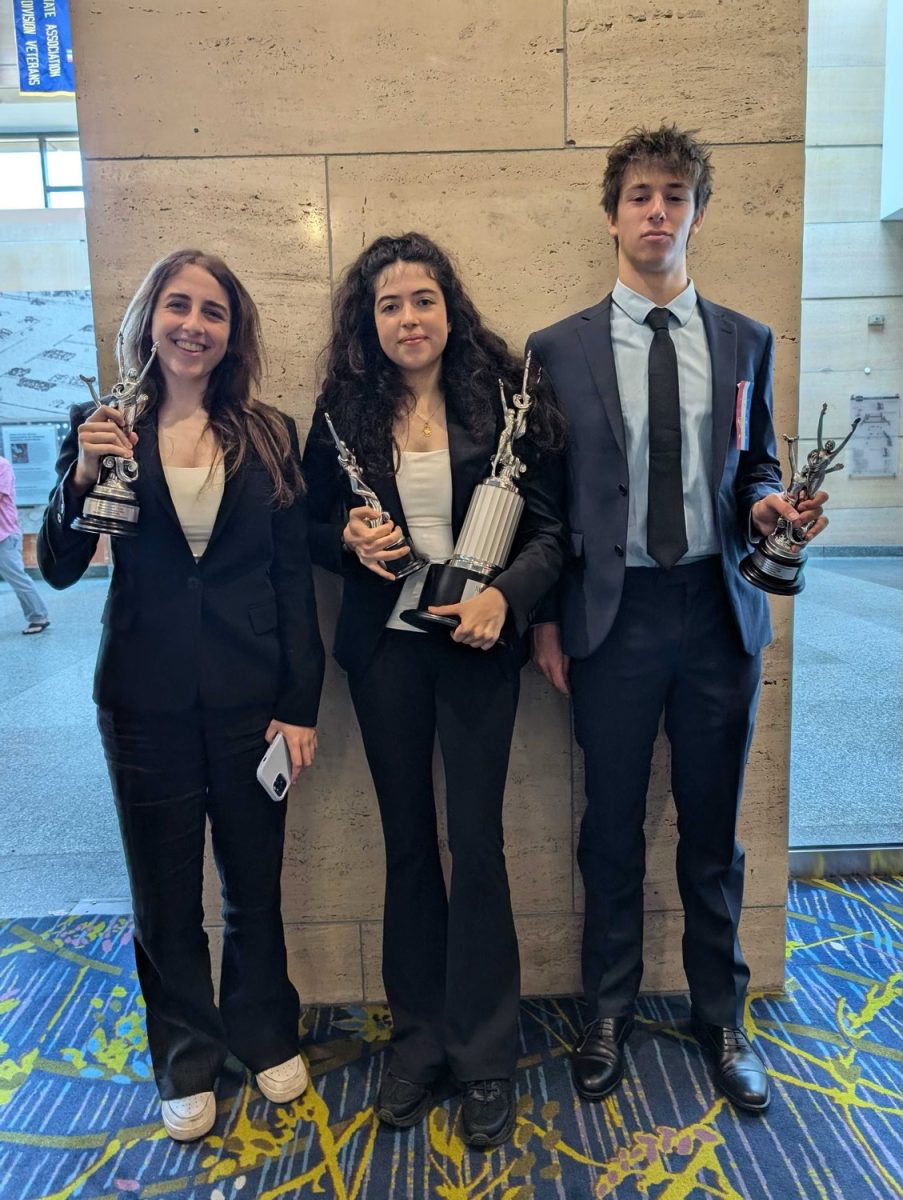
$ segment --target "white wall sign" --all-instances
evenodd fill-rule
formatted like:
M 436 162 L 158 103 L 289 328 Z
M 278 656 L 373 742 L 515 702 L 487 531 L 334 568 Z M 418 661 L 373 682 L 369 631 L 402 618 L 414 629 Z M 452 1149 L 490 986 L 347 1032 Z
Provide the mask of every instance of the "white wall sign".
M 850 407 L 850 419 L 861 418 L 861 422 L 844 453 L 847 460 L 848 474 L 852 477 L 892 477 L 897 475 L 900 428 L 900 395 L 885 396 L 851 396 Z
M 12 465 L 16 483 L 16 506 L 45 505 L 56 480 L 55 466 L 58 448 L 57 426 L 53 424 L 35 423 L 19 425 L 6 424 L 0 427 L 0 443 L 3 447 L 2 453 Z

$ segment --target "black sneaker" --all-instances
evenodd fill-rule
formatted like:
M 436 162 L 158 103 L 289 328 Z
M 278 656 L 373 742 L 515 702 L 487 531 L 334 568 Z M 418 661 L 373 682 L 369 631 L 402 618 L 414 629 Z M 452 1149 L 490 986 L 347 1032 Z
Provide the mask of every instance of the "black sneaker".
M 381 1123 L 397 1128 L 405 1129 L 417 1124 L 426 1114 L 430 1106 L 431 1088 L 427 1085 L 416 1083 L 398 1077 L 386 1070 L 383 1075 L 376 1104 L 376 1114 Z
M 498 1146 L 509 1139 L 513 1131 L 515 1120 L 513 1085 L 510 1079 L 468 1081 L 463 1086 L 464 1096 L 462 1108 L 462 1138 L 468 1145 L 481 1148 Z

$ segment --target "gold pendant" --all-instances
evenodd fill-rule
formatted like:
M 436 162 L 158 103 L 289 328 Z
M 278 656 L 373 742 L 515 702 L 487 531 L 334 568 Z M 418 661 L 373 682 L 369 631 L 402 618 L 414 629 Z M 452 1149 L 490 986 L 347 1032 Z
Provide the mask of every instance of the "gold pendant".
M 426 423 L 423 427 L 422 431 L 422 435 L 428 437 L 432 437 L 432 428 L 430 424 Z

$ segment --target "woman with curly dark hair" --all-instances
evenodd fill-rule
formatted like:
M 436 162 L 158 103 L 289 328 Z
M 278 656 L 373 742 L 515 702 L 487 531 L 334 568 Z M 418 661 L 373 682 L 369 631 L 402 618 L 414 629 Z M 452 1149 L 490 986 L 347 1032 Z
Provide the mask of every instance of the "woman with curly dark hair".
M 422 632 L 400 618 L 417 604 L 425 570 L 400 581 L 383 565 L 410 555 L 407 547 L 391 548 L 404 532 L 420 556 L 443 563 L 451 554 L 474 488 L 486 475 L 502 429 L 499 379 L 510 396 L 519 389 L 524 366 L 483 323 L 444 251 L 420 233 L 378 238 L 351 264 L 335 297 L 327 370 L 304 457 L 312 517 L 311 542 L 314 560 L 345 578 L 334 653 L 346 671 L 379 803 L 386 848 L 383 975 L 394 1026 L 377 1105 L 380 1120 L 395 1127 L 410 1127 L 427 1113 L 433 1088 L 449 1071 L 463 1088 L 462 1133 L 471 1146 L 495 1146 L 509 1138 L 514 1122 L 513 1090 L 519 993 L 519 961 L 503 850 L 502 805 L 522 662 L 522 640 L 531 610 L 557 579 L 564 556 L 559 455 L 560 421 L 549 399 L 539 396 L 528 418 L 529 434 L 516 444 L 528 466 L 520 485 L 526 504 L 507 567 L 481 593 L 441 611 L 460 620 L 453 631 Z M 367 481 L 395 520 L 373 529 L 366 522 L 378 514 L 353 498 L 325 423 L 325 411 L 358 460 Z M 433 746 L 437 733 L 444 761 L 451 881 L 447 892 L 439 853 L 432 775 Z
M 290 753 L 292 778 L 313 761 L 324 655 L 318 627 L 307 539 L 307 512 L 294 422 L 257 398 L 263 357 L 257 308 L 243 285 L 220 258 L 193 249 L 171 253 L 152 268 L 126 311 L 119 340 L 121 374 L 144 367 L 157 347 L 142 387 L 146 397 L 131 432 L 119 408 L 89 404 L 73 407 L 37 549 L 41 573 L 56 588 L 68 587 L 82 577 L 96 550 L 99 535 L 75 528 L 104 460 L 135 460 L 139 471 L 133 487 L 141 507 L 136 536 L 113 538 L 113 569 L 95 675 L 94 698 L 122 836 L 134 908 L 136 966 L 146 1006 L 148 1042 L 167 1132 L 178 1142 L 204 1137 L 216 1120 L 215 1084 L 228 1050 L 249 1067 L 265 1097 L 282 1104 L 302 1093 L 309 1079 L 298 1045 L 299 998 L 289 978 L 280 907 L 280 880 L 287 805 L 272 802 L 255 778 L 266 744 L 281 734 Z M 208 818 L 223 897 L 223 945 L 218 1004 L 214 995 L 202 900 L 205 829 Z

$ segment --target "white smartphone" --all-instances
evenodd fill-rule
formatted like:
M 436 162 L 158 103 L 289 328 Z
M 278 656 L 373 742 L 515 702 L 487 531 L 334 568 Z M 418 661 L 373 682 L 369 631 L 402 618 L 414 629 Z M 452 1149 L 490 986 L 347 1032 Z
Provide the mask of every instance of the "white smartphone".
M 286 797 L 291 781 L 291 760 L 288 747 L 283 734 L 278 732 L 268 747 L 257 769 L 256 775 L 258 780 L 271 799 L 278 802 Z

